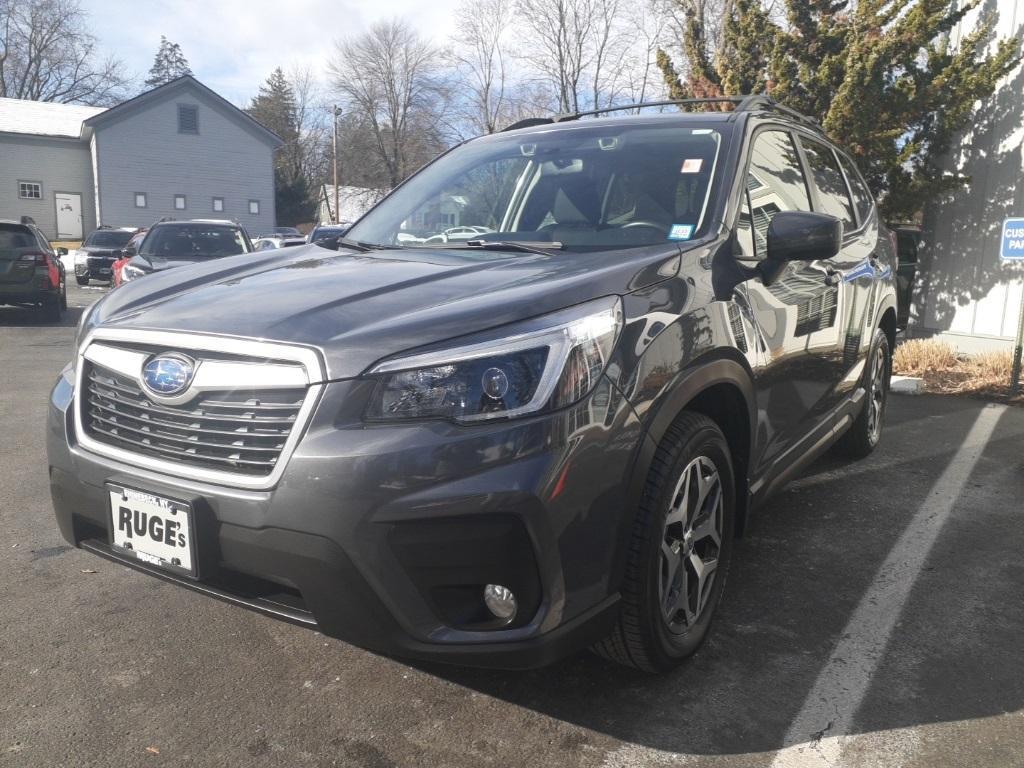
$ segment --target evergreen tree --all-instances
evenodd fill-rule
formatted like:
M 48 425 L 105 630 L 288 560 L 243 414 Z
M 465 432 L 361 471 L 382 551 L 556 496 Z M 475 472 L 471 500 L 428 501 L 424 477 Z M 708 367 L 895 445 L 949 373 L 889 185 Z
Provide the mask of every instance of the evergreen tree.
M 161 42 L 145 84 L 152 89 L 180 77 L 193 74 L 186 59 L 181 50 L 179 44 L 170 42 L 165 36 L 161 35 Z
M 968 125 L 976 102 L 992 95 L 998 82 L 1020 62 L 1019 40 L 1001 40 L 986 54 L 996 19 L 984 13 L 974 30 L 964 37 L 955 51 L 949 47 L 948 34 L 980 0 L 963 3 L 960 8 L 944 0 L 786 0 L 786 26 L 771 21 L 762 0 L 736 0 L 725 23 L 715 71 L 709 73 L 707 51 L 694 53 L 690 32 L 684 29 L 684 48 L 691 77 L 684 82 L 671 58 L 660 53 L 658 63 L 673 95 L 708 95 L 768 92 L 782 103 L 818 119 L 828 134 L 853 155 L 876 195 L 880 195 L 884 215 L 891 219 L 908 219 L 937 196 L 968 181 L 965 177 L 944 173 L 940 164 L 957 134 Z
M 292 225 L 312 220 L 315 206 L 312 186 L 305 172 L 295 93 L 282 70 L 279 66 L 260 88 L 247 111 L 250 116 L 281 137 L 284 143 L 275 155 L 274 165 L 275 179 L 275 198 L 278 223 L 284 225 Z

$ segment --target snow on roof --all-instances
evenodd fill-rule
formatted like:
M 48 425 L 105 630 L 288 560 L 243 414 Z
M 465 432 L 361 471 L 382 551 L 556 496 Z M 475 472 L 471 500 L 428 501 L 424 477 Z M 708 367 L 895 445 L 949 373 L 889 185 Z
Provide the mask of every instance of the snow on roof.
M 0 132 L 35 135 L 80 138 L 83 121 L 106 110 L 106 108 L 33 101 L 7 98 L 0 98 Z

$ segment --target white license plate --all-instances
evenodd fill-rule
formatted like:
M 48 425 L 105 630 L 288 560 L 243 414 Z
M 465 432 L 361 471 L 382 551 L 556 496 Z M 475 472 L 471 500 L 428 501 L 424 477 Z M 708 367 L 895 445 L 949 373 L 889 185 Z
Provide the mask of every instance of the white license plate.
M 108 490 L 110 495 L 112 545 L 120 551 L 149 564 L 174 570 L 183 570 L 195 574 L 192 518 L 189 504 L 136 490 L 110 486 Z

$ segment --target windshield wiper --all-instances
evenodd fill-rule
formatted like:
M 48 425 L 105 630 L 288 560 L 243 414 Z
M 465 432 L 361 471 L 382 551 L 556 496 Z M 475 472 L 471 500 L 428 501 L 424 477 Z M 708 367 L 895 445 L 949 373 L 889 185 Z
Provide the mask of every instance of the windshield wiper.
M 395 248 L 401 248 L 404 246 L 396 245 L 385 245 L 352 240 L 342 237 L 336 239 L 337 245 L 347 247 L 362 252 L 368 252 L 374 250 L 379 250 Z M 324 238 L 327 240 L 333 239 L 331 238 Z
M 467 248 L 486 250 L 528 252 L 543 255 L 551 255 L 550 251 L 564 249 L 563 243 L 556 241 L 500 241 L 478 240 L 469 240 L 464 243 Z

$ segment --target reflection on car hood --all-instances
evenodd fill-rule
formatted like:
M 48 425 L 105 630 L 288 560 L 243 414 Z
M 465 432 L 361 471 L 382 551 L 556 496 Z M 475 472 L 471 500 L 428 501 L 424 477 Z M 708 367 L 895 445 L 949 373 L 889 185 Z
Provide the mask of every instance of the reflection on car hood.
M 676 252 L 671 245 L 657 255 L 624 252 L 532 254 L 423 249 L 382 250 L 369 252 L 333 251 L 312 245 L 204 261 L 184 269 L 164 269 L 113 292 L 97 309 L 95 320 L 107 327 L 166 329 L 274 340 L 317 347 L 323 351 L 330 379 L 354 377 L 378 360 L 406 350 L 531 317 L 596 298 L 639 288 L 674 274 Z

